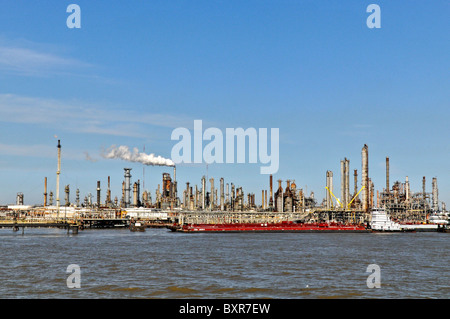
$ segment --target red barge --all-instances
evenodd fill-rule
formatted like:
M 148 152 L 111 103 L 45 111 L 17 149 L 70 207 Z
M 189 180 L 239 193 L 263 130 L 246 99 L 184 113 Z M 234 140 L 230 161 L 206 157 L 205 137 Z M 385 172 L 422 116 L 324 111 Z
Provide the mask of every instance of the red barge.
M 209 232 L 319 232 L 323 233 L 328 232 L 347 233 L 352 232 L 356 233 L 371 232 L 364 224 L 346 224 L 333 222 L 327 223 L 300 223 L 288 221 L 277 223 L 241 223 L 219 224 L 187 224 L 179 225 L 175 224 L 167 227 L 173 231 L 190 233 Z

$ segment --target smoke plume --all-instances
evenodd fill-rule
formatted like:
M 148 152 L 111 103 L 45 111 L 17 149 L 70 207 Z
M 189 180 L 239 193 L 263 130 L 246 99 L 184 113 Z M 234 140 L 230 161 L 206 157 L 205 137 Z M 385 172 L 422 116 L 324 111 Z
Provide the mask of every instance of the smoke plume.
M 146 165 L 157 166 L 175 166 L 175 163 L 171 159 L 167 159 L 160 156 L 156 156 L 153 154 L 148 154 L 139 152 L 138 148 L 134 148 L 131 152 L 128 146 L 119 146 L 113 145 L 104 152 L 103 151 L 102 157 L 109 159 L 120 159 L 131 162 L 136 162 L 141 163 Z

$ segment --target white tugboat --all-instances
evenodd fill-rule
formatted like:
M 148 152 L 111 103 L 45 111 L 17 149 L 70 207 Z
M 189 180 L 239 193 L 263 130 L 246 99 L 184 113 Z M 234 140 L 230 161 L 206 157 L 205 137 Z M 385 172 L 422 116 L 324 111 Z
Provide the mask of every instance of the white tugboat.
M 376 208 L 372 210 L 370 226 L 373 232 L 397 232 L 410 231 L 402 227 L 402 225 L 398 223 L 391 220 L 385 209 L 381 208 Z

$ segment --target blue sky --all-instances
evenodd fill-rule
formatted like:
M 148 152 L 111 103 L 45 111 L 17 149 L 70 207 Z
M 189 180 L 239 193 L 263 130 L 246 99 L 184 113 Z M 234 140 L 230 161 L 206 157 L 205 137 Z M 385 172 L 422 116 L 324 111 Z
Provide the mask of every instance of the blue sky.
M 113 145 L 125 145 L 169 158 L 175 142 L 169 138 L 176 127 L 192 129 L 194 119 L 202 119 L 204 128 L 280 128 L 280 169 L 273 179 L 294 180 L 298 186 L 314 192 L 320 202 L 325 193 L 325 176 L 327 169 L 334 172 L 336 190 L 339 184 L 340 159 L 350 158 L 350 169 L 361 169 L 361 149 L 365 143 L 369 145 L 369 173 L 379 191 L 385 186 L 385 157 L 390 156 L 391 182 L 409 177 L 413 191 L 421 191 L 422 175 L 427 177 L 427 189 L 431 192 L 431 178 L 437 176 L 440 200 L 450 204 L 449 85 L 449 23 L 450 3 L 446 1 L 306 1 L 213 1 L 63 1 L 45 2 L 8 0 L 1 3 L 0 22 L 0 204 L 14 203 L 17 192 L 23 192 L 26 204 L 43 203 L 43 179 L 47 176 L 49 189 L 54 191 L 57 165 L 56 154 L 57 135 L 62 144 L 61 192 L 68 183 L 71 187 L 71 200 L 75 201 L 75 189 L 79 187 L 82 198 L 90 192 L 94 195 L 97 179 L 106 190 L 107 175 L 111 177 L 113 195 L 120 198 L 124 167 L 132 167 L 132 181 L 144 179 L 143 165 L 101 158 L 101 151 Z M 259 174 L 260 164 L 213 164 L 208 166 L 208 175 L 243 187 L 245 192 L 254 192 L 259 204 L 262 188 L 267 189 L 269 176 Z M 187 182 L 200 185 L 201 176 L 206 174 L 206 164 L 187 164 L 176 167 L 180 192 Z M 145 167 L 145 188 L 154 193 L 165 171 L 173 173 L 169 167 Z M 77 3 L 81 9 L 81 29 L 70 29 L 66 27 L 67 5 Z M 368 29 L 366 7 L 373 2 L 381 7 L 381 29 Z

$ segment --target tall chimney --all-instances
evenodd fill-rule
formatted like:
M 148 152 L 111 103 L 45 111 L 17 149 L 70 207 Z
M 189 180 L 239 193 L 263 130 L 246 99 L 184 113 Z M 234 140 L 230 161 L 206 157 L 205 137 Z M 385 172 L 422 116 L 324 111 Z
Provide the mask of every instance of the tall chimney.
M 268 198 L 267 194 L 267 190 L 265 190 L 264 197 L 264 208 L 267 208 L 268 205 L 267 200 L 267 196 Z
M 422 184 L 423 192 L 423 200 L 425 204 L 426 196 L 426 179 L 424 175 L 423 178 L 422 182 L 423 186 Z
M 47 205 L 47 177 L 45 177 L 44 184 L 44 207 L 48 206 Z
M 270 178 L 270 192 L 269 197 L 270 195 L 269 200 L 269 207 L 273 208 L 273 178 L 271 173 Z
M 100 208 L 101 204 L 101 198 L 100 196 L 101 194 L 100 181 L 97 181 L 97 207 Z
M 368 156 L 368 147 L 366 143 L 362 149 L 362 185 L 364 186 L 363 193 L 363 201 L 362 199 L 363 206 L 363 210 L 368 211 L 370 206 L 369 203 L 369 177 Z
M 224 211 L 224 198 L 225 200 L 224 195 L 224 178 L 221 178 L 220 181 L 220 207 L 221 211 Z
M 386 193 L 390 194 L 390 186 L 389 179 L 390 175 L 389 170 L 389 157 L 386 157 Z
M 346 196 L 345 192 L 346 188 L 345 183 L 346 178 L 345 177 L 345 162 L 346 161 L 342 160 L 340 162 L 340 168 L 341 186 L 341 196 L 340 200 L 342 205 L 344 209 L 346 208 L 346 204 L 345 202 Z
M 210 178 L 211 191 L 210 198 L 210 204 L 211 210 L 214 210 L 214 201 L 215 197 L 214 190 L 214 178 Z
M 331 209 L 331 202 L 330 187 L 330 171 L 326 171 L 326 205 L 326 209 Z
M 58 166 L 57 170 L 56 187 L 56 194 L 57 212 L 57 217 L 59 217 L 60 202 L 59 193 L 60 180 L 61 162 L 61 147 L 60 140 L 58 140 L 58 146 L 57 144 L 58 154 Z
M 202 210 L 205 210 L 206 208 L 206 180 L 205 176 L 203 176 L 201 182 L 202 180 Z
M 345 204 L 344 208 L 347 209 L 348 204 L 350 201 L 350 192 L 349 173 L 349 162 L 350 162 L 346 157 L 345 160 Z
M 109 205 L 112 203 L 111 196 L 110 181 L 110 176 L 108 176 L 108 185 L 106 197 L 106 204 Z
M 132 202 L 133 207 L 137 207 L 138 205 L 138 200 L 137 196 L 138 192 L 137 187 L 138 189 L 137 183 L 136 181 L 133 185 L 133 204 Z
M 230 201 L 229 185 L 229 183 L 226 183 L 226 201 L 227 209 L 228 209 Z

